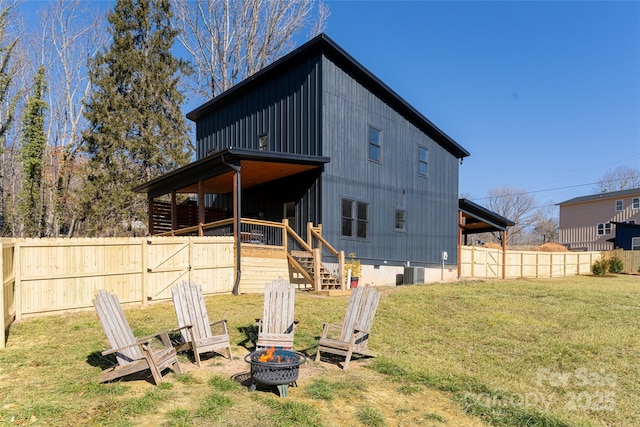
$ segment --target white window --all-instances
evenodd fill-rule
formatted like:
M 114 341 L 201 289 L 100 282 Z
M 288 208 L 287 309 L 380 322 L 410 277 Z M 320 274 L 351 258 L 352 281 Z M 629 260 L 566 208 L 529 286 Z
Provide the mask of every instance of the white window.
M 640 237 L 633 237 L 632 240 L 631 250 L 640 250 Z
M 600 223 L 598 224 L 597 225 L 597 235 L 602 235 L 611 234 L 611 224 L 609 223 Z
M 616 200 L 615 203 L 615 210 L 618 211 L 622 211 L 623 209 L 623 200 Z
M 640 209 L 640 198 L 633 198 L 632 201 L 632 208 L 635 209 Z

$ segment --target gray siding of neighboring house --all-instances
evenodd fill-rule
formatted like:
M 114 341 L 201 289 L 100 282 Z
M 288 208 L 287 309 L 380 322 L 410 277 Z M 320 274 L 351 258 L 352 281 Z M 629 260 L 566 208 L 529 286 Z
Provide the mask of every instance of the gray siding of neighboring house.
M 368 263 L 398 265 L 410 261 L 412 265 L 436 265 L 440 263 L 442 250 L 448 252 L 447 265 L 455 265 L 457 260 L 458 166 L 460 161 L 326 57 L 323 57 L 322 69 L 323 105 L 322 125 L 323 155 L 332 158 L 322 175 L 322 219 L 324 235 L 347 253 L 355 252 L 357 257 Z M 341 237 L 341 202 L 343 198 L 369 203 L 369 238 L 365 240 Z M 368 160 L 368 130 L 370 125 L 382 131 L 381 162 Z M 428 148 L 428 178 L 418 175 L 418 147 Z M 406 232 L 395 231 L 395 209 L 406 210 Z

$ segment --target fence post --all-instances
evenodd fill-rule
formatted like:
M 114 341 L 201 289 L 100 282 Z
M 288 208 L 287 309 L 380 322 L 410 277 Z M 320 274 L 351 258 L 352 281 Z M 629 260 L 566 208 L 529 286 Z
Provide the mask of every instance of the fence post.
M 15 244 L 14 260 L 14 264 L 15 286 L 14 290 L 15 312 L 15 320 L 19 322 L 22 318 L 22 303 L 21 292 L 22 294 L 21 286 L 22 288 L 21 279 L 21 258 L 22 248 L 19 242 L 17 240 Z
M 146 305 L 147 301 L 146 294 L 147 296 L 148 271 L 148 240 L 145 236 L 141 241 L 141 296 L 142 305 Z
M 5 288 L 4 265 L 4 245 L 0 244 L 0 249 L 2 253 L 0 256 L 0 274 L 2 290 L 0 288 L 0 326 L 2 327 L 0 331 L 1 332 L 0 341 L 0 349 L 4 349 L 6 345 L 5 340 L 5 335 L 6 329 L 5 320 L 7 316 L 5 305 L 5 297 L 4 292 Z
M 472 246 L 471 249 L 471 278 L 474 278 L 475 276 L 475 246 Z
M 321 286 L 322 280 L 321 282 L 320 265 L 321 265 L 320 260 L 320 252 L 317 248 L 313 250 L 313 256 L 314 274 L 313 278 L 314 282 L 314 288 L 316 292 L 322 291 Z

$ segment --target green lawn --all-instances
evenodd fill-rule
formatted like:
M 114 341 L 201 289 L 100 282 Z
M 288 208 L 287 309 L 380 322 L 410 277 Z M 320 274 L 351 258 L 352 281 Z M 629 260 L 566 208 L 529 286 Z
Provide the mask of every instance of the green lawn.
M 106 338 L 93 312 L 25 320 L 11 326 L 6 349 L 0 351 L 0 424 L 5 425 L 226 425 L 329 426 L 456 425 L 448 412 L 427 400 L 425 392 L 439 395 L 460 412 L 491 425 L 536 426 L 593 425 L 640 426 L 640 276 L 576 277 L 561 279 L 475 282 L 383 288 L 370 345 L 380 357 L 354 362 L 354 370 L 324 370 L 325 363 L 308 363 L 316 374 L 292 389 L 287 400 L 261 391 L 250 393 L 222 372 L 226 362 L 222 358 L 206 361 L 206 367 L 183 375 L 168 374 L 163 385 L 157 388 L 141 380 L 98 385 L 100 351 L 106 348 Z M 322 297 L 299 292 L 296 297 L 296 317 L 300 322 L 296 335 L 296 349 L 312 355 L 323 321 L 339 322 L 346 307 L 347 297 Z M 230 325 L 234 354 L 239 360 L 248 350 L 238 345 L 247 339 L 243 332 L 262 311 L 262 295 L 220 296 L 206 298 L 211 318 L 226 317 Z M 171 303 L 124 311 L 137 336 L 176 326 Z M 185 354 L 180 360 L 187 367 L 191 363 Z

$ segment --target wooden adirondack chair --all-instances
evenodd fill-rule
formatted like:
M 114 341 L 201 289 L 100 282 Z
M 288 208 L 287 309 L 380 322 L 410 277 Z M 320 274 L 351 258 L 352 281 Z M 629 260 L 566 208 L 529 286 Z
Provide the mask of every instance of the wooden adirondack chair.
M 352 289 L 347 309 L 341 326 L 327 323 L 324 324 L 322 334 L 318 344 L 318 348 L 315 361 L 319 361 L 321 352 L 330 353 L 345 356 L 344 369 L 348 368 L 351 357 L 353 353 L 369 356 L 373 356 L 372 352 L 367 348 L 368 340 L 380 296 L 379 292 L 369 286 L 364 286 Z
M 256 345 L 257 348 L 277 347 L 284 348 L 293 348 L 294 332 L 297 323 L 294 319 L 294 311 L 295 285 L 280 278 L 269 283 L 265 284 L 264 305 L 263 315 L 262 319 L 257 319 L 258 327 L 258 337 Z
M 211 352 L 223 352 L 231 361 L 232 357 L 229 336 L 225 319 L 210 323 L 201 285 L 185 281 L 172 288 L 173 301 L 181 334 L 181 341 L 176 347 L 176 351 L 192 350 L 197 366 L 201 366 L 200 354 Z M 212 331 L 212 326 L 217 328 L 216 335 Z
M 100 289 L 93 302 L 98 316 L 112 348 L 103 352 L 102 355 L 114 354 L 119 364 L 101 373 L 101 382 L 109 381 L 124 376 L 146 370 L 150 370 L 156 384 L 162 383 L 162 372 L 171 365 L 174 372 L 182 373 L 181 369 L 177 359 L 176 352 L 171 343 L 167 332 L 161 332 L 155 335 L 137 339 L 135 338 L 127 321 L 117 296 Z M 152 349 L 151 343 L 156 337 L 160 337 L 163 347 L 160 349 Z

